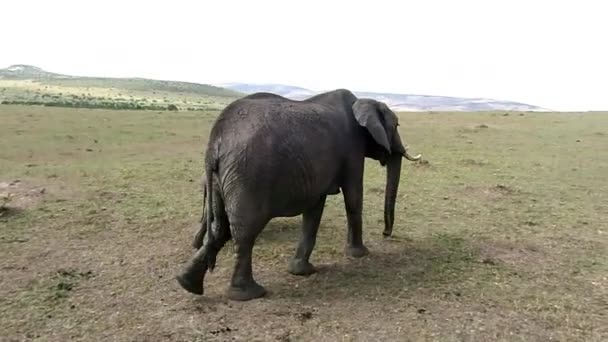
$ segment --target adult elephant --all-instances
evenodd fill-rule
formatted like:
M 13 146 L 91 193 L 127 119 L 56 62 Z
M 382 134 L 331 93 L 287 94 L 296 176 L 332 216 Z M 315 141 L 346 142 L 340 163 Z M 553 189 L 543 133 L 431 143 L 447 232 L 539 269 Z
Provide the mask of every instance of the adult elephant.
M 232 300 L 248 300 L 263 296 L 267 291 L 254 280 L 252 273 L 252 249 L 257 236 L 272 218 L 303 215 L 302 230 L 295 255 L 287 268 L 294 275 L 306 275 L 314 272 L 314 267 L 309 261 L 315 242 L 327 195 L 343 192 L 348 225 L 346 254 L 353 257 L 361 257 L 369 253 L 362 240 L 362 209 L 364 162 L 365 156 L 374 159 L 387 167 L 384 216 L 385 220 L 384 235 L 391 236 L 393 226 L 395 201 L 399 183 L 402 157 L 415 161 L 421 156 L 411 157 L 398 134 L 398 118 L 384 103 L 369 99 L 359 99 L 350 91 L 341 89 L 320 94 L 303 101 L 294 101 L 271 93 L 256 93 L 234 101 L 220 114 L 211 131 L 205 158 L 205 186 L 206 204 L 202 227 L 194 241 L 194 247 L 200 247 L 183 272 L 176 278 L 183 288 L 194 294 L 202 294 L 205 272 L 214 268 L 217 254 L 229 239 L 233 238 L 237 255 L 228 295 Z M 206 231 L 207 239 L 202 243 Z

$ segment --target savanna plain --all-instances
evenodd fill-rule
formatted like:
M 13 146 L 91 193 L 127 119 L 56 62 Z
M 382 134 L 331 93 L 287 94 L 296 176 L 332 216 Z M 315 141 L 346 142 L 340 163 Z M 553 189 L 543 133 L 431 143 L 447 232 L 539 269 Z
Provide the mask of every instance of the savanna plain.
M 0 341 L 95 341 L 608 341 L 608 113 L 545 113 L 493 112 L 463 113 L 400 113 L 400 134 L 414 153 L 423 152 L 423 161 L 403 163 L 393 238 L 382 238 L 385 171 L 376 161 L 366 163 L 364 210 L 364 238 L 371 255 L 353 260 L 342 254 L 347 232 L 342 195 L 329 196 L 312 260 L 319 272 L 307 277 L 292 276 L 285 270 L 299 236 L 300 217 L 275 219 L 264 229 L 254 249 L 254 275 L 270 291 L 265 298 L 246 302 L 230 302 L 225 295 L 234 261 L 231 243 L 219 254 L 217 267 L 206 279 L 204 296 L 194 296 L 181 289 L 174 278 L 192 254 L 191 244 L 202 210 L 202 160 L 208 134 L 219 111 L 214 108 L 177 111 L 64 108 L 0 104 Z

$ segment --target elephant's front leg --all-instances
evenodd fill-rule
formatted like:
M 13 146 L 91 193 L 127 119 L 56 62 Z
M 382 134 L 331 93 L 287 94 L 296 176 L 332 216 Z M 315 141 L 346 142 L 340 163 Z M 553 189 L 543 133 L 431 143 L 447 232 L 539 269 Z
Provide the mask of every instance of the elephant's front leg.
M 362 239 L 362 213 L 363 195 L 362 172 L 360 177 L 355 178 L 345 186 L 343 188 L 343 192 L 348 225 L 347 244 L 345 252 L 348 256 L 357 257 L 363 257 L 369 253 L 368 249 L 364 246 Z
M 318 229 L 323 212 L 326 199 L 326 196 L 322 196 L 319 202 L 310 210 L 304 213 L 303 212 L 302 229 L 301 236 L 295 254 L 288 267 L 288 271 L 292 274 L 297 275 L 308 275 L 315 272 L 314 266 L 308 261 L 315 245 Z

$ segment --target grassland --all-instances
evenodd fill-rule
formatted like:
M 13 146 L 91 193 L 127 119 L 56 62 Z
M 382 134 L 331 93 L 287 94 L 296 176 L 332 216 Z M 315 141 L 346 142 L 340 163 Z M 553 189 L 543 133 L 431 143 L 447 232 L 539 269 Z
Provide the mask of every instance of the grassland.
M 382 239 L 384 170 L 375 162 L 369 160 L 365 177 L 364 238 L 372 254 L 362 259 L 349 259 L 342 254 L 346 223 L 341 196 L 332 196 L 328 201 L 312 260 L 321 271 L 305 279 L 285 272 L 298 236 L 299 218 L 276 219 L 265 229 L 255 249 L 254 270 L 258 279 L 270 292 L 266 298 L 245 303 L 229 302 L 224 295 L 234 261 L 230 245 L 221 252 L 216 271 L 207 277 L 205 297 L 195 297 L 180 289 L 173 278 L 192 253 L 190 245 L 201 211 L 200 181 L 203 149 L 217 111 L 115 111 L 2 105 L 0 109 L 0 192 L 12 193 L 0 218 L 0 333 L 3 341 L 35 340 L 39 341 L 94 340 L 141 341 L 398 341 L 607 341 L 608 335 L 608 115 L 604 113 L 401 113 L 401 134 L 416 152 L 423 152 L 426 162 L 404 164 L 395 225 L 395 238 Z

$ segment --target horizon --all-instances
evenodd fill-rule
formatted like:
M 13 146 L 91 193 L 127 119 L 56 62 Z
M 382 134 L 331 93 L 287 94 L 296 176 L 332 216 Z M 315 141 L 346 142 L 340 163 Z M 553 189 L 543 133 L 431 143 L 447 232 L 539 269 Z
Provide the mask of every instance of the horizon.
M 113 0 L 84 5 L 65 1 L 50 3 L 34 1 L 4 4 L 5 13 L 27 13 L 30 22 L 24 26 L 20 15 L 6 16 L 0 24 L 2 32 L 20 32 L 6 35 L 0 65 L 27 64 L 60 74 L 96 77 L 133 77 L 209 84 L 236 83 L 292 85 L 316 91 L 346 87 L 354 91 L 505 100 L 561 111 L 591 111 L 608 110 L 608 99 L 603 94 L 602 84 L 608 79 L 608 48 L 600 44 L 608 25 L 602 21 L 603 4 L 585 0 L 575 5 L 566 1 L 529 3 L 519 0 L 498 4 L 490 4 L 476 0 L 453 3 L 445 1 L 412 1 L 405 4 L 392 4 L 386 1 L 352 3 L 347 7 L 336 4 L 322 4 L 316 1 L 287 6 L 277 1 L 264 1 L 268 6 L 237 1 L 203 4 L 185 0 L 171 7 L 155 4 L 138 5 Z M 83 15 L 92 9 L 97 13 L 95 17 Z
M 291 84 L 268 83 L 246 82 L 234 82 L 218 83 L 220 84 L 190 82 L 177 80 L 144 78 L 135 76 L 131 77 L 109 77 L 94 75 L 71 75 L 54 72 L 34 65 L 24 64 L 14 64 L 3 68 L 0 67 L 0 70 L 8 70 L 19 67 L 30 68 L 34 68 L 43 72 L 69 77 L 84 78 L 122 79 L 137 79 L 166 82 L 182 82 L 217 87 L 238 92 L 238 90 L 232 89 L 231 86 L 236 85 L 261 86 L 274 87 L 273 86 L 294 88 L 315 93 L 334 90 L 339 88 L 314 90 L 312 89 L 306 88 Z M 492 99 L 476 97 L 455 97 L 447 95 L 426 94 L 408 93 L 407 94 L 391 92 L 377 92 L 372 90 L 348 89 L 355 93 L 362 93 L 384 95 L 399 95 L 427 97 L 450 98 L 474 100 L 489 100 L 510 102 L 533 106 L 546 111 L 556 111 L 548 108 L 544 108 L 527 103 L 522 103 L 505 99 Z

